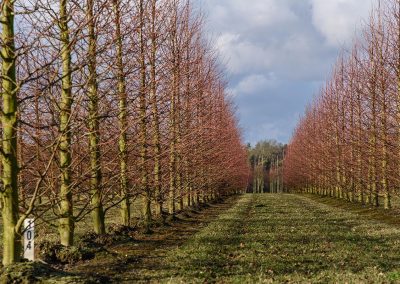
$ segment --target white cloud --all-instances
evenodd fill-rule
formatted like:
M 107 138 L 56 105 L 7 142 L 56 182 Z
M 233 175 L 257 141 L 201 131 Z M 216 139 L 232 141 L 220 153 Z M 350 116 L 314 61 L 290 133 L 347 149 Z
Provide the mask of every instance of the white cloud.
M 261 45 L 249 41 L 242 38 L 239 34 L 225 33 L 218 37 L 216 42 L 216 46 L 222 57 L 228 61 L 228 65 L 229 71 L 233 74 L 245 74 L 250 71 L 259 70 L 264 70 L 271 65 L 271 53 L 265 48 Z
M 335 46 L 340 46 L 348 44 L 353 38 L 356 32 L 362 25 L 362 19 L 366 19 L 371 11 L 372 3 L 377 1 L 369 0 L 311 0 L 312 4 L 313 18 L 313 23 L 318 31 L 324 36 L 328 44 Z
M 276 77 L 274 73 L 269 73 L 265 75 L 263 74 L 252 74 L 242 79 L 235 88 L 231 89 L 230 93 L 235 96 L 240 95 L 245 95 L 258 94 L 264 90 L 278 85 L 280 81 Z
M 264 138 L 276 138 L 281 141 L 287 141 L 291 134 L 299 113 L 303 113 L 305 107 L 318 88 L 317 84 L 325 79 L 342 46 L 348 47 L 357 27 L 361 26 L 363 18 L 368 17 L 372 2 L 378 0 L 202 0 L 206 10 L 208 29 L 212 34 L 216 48 L 227 65 L 230 81 L 230 92 L 238 106 L 238 112 L 246 129 L 246 140 L 253 141 Z
M 259 141 L 267 139 L 265 138 L 272 139 L 279 141 L 282 141 L 282 136 L 283 138 L 286 134 L 282 127 L 279 123 L 275 122 L 274 123 L 266 122 L 264 123 L 258 124 L 256 128 L 249 129 L 246 134 L 248 138 L 248 142 L 249 142 L 253 145 L 254 145 Z
M 283 1 L 269 0 L 252 0 L 250 4 L 248 1 L 236 0 L 229 0 L 232 4 L 234 10 L 243 15 L 243 19 L 252 27 L 260 26 L 264 27 L 273 25 L 294 20 L 296 18 L 295 14 L 291 11 L 289 6 Z
M 291 11 L 290 6 L 287 1 L 265 0 L 205 0 L 206 7 L 210 12 L 210 21 L 217 24 L 216 28 L 219 32 L 229 27 L 239 31 L 250 30 L 259 27 L 267 27 L 276 25 L 285 22 L 293 21 L 298 17 Z M 233 18 L 237 21 L 232 21 Z

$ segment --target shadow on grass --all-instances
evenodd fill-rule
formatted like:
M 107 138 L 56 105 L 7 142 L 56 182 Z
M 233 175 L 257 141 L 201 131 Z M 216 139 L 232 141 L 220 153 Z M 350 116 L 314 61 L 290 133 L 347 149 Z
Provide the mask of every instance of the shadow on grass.
M 400 241 L 400 230 L 395 227 L 382 224 L 336 208 L 328 207 L 305 198 L 289 195 L 267 195 L 260 197 L 246 196 L 237 205 L 190 239 L 181 247 L 175 249 L 159 262 L 156 270 L 132 277 L 128 280 L 143 280 L 181 282 L 238 282 L 287 281 L 326 282 L 347 280 L 358 282 L 382 282 L 394 280 L 399 274 L 396 270 L 400 265 L 399 245 Z
M 396 225 L 400 227 L 400 209 L 396 208 L 388 210 L 383 209 L 383 207 L 375 207 L 369 204 L 365 205 L 361 204 L 357 202 L 349 202 L 343 199 L 336 199 L 332 197 L 307 194 L 304 196 L 310 199 L 333 207 L 338 208 L 367 217 L 367 218 L 392 225 Z
M 132 241 L 112 245 L 106 248 L 110 252 L 98 256 L 92 261 L 84 262 L 68 270 L 72 272 L 84 273 L 96 273 L 110 278 L 112 282 L 130 282 L 134 280 L 142 280 L 147 279 L 147 271 L 152 271 L 157 270 L 164 266 L 164 260 L 168 252 L 173 250 L 199 231 L 211 221 L 223 212 L 235 204 L 237 197 L 232 197 L 219 204 L 212 204 L 206 207 L 201 208 L 201 211 L 192 208 L 181 212 L 176 216 L 175 220 L 171 221 L 166 224 L 152 228 L 155 232 L 149 235 L 141 234 L 140 230 L 131 235 Z

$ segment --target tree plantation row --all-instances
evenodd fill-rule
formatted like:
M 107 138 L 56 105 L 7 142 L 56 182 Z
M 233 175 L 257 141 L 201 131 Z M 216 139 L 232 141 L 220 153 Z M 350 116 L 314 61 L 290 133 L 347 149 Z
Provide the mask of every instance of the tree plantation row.
M 2 0 L 1 5 L 1 58 L 2 130 L 0 204 L 2 208 L 3 246 L 2 263 L 6 265 L 20 261 L 22 224 L 25 218 L 32 217 L 43 223 L 58 227 L 60 243 L 66 247 L 74 244 L 74 229 L 76 224 L 91 213 L 93 231 L 98 234 L 106 233 L 105 220 L 111 208 L 120 207 L 120 224 L 127 226 L 132 225 L 131 207 L 134 201 L 141 199 L 142 222 L 146 231 L 150 231 L 151 222 L 167 213 L 172 217 L 185 207 L 195 206 L 223 196 L 245 190 L 249 172 L 246 149 L 242 144 L 232 104 L 227 97 L 223 71 L 217 56 L 204 35 L 202 15 L 186 0 L 76 0 L 44 0 L 26 1 Z
M 382 206 L 386 209 L 391 207 L 392 197 L 399 194 L 400 182 L 400 2 L 396 0 L 386 0 L 379 3 L 372 12 L 368 21 L 364 25 L 362 33 L 355 41 L 352 49 L 340 56 L 327 82 L 301 119 L 290 142 L 284 162 L 284 183 L 291 191 L 304 191 L 346 199 L 352 202 Z

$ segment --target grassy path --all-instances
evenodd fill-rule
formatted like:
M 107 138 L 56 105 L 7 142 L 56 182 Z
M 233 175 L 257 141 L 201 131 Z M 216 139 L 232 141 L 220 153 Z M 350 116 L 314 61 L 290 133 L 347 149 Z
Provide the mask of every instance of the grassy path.
M 164 269 L 167 257 L 169 253 L 185 243 L 188 239 L 204 228 L 224 212 L 225 212 L 235 205 L 239 197 L 235 196 L 227 199 L 221 203 L 211 204 L 207 206 L 200 211 L 188 211 L 178 216 L 179 219 L 167 225 L 154 228 L 154 233 L 149 235 L 145 235 L 139 232 L 133 233 L 131 241 L 114 244 L 105 248 L 103 253 L 97 254 L 95 259 L 78 263 L 66 268 L 67 271 L 77 275 L 99 277 L 103 278 L 105 282 L 121 283 L 119 282 L 128 283 L 155 280 L 159 278 L 156 274 L 157 271 Z
M 142 267 L 132 263 L 129 273 L 126 273 L 118 280 L 124 282 L 140 281 L 147 282 L 182 283 L 261 283 L 280 283 L 284 282 L 305 283 L 367 283 L 387 283 L 400 281 L 400 227 L 382 223 L 315 201 L 303 196 L 289 195 L 246 195 L 241 197 L 233 207 L 229 209 L 206 227 L 175 248 L 161 249 L 161 261 L 154 259 Z
M 84 279 L 98 279 L 98 283 L 400 283 L 400 223 L 395 219 L 398 215 L 334 200 L 302 195 L 246 195 L 230 198 L 219 204 L 213 204 L 201 211 L 188 211 L 181 215 L 179 220 L 168 225 L 155 228 L 154 234 L 144 235 L 136 231 L 125 241 L 112 243 L 97 254 L 94 259 L 59 268 L 84 281 L 79 283 L 90 283 Z M 47 283 L 65 283 L 61 276 L 60 280 L 49 278 Z M 78 283 L 72 279 L 69 283 Z

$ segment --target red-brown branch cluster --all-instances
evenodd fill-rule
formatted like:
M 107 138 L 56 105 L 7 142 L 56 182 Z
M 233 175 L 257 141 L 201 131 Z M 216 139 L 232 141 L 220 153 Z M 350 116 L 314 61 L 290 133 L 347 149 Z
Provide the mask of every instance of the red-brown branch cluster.
M 339 58 L 328 81 L 300 120 L 289 145 L 284 163 L 284 182 L 291 190 L 312 192 L 377 205 L 383 204 L 385 208 L 391 207 L 391 197 L 398 192 L 400 183 L 400 1 L 388 0 L 372 11 L 368 24 L 364 26 L 362 35 L 355 42 L 350 52 L 344 52 Z
M 93 194 L 90 190 L 91 172 L 91 153 L 89 143 L 89 114 L 90 110 L 89 85 L 94 74 L 89 75 L 88 64 L 92 59 L 96 66 L 96 75 L 99 131 L 99 155 L 101 171 L 100 194 L 106 213 L 109 207 L 118 205 L 127 196 L 121 196 L 120 186 L 121 182 L 120 150 L 121 136 L 126 137 L 128 198 L 133 199 L 138 197 L 149 198 L 152 206 L 159 202 L 166 204 L 167 200 L 173 198 L 172 202 L 188 205 L 198 202 L 206 202 L 212 198 L 245 190 L 248 176 L 247 154 L 241 138 L 232 104 L 228 98 L 222 67 L 214 50 L 204 35 L 202 15 L 186 1 L 168 0 L 122 1 L 95 1 L 94 14 L 95 34 L 97 46 L 96 54 L 88 54 L 88 24 L 94 22 L 86 16 L 87 1 L 68 1 L 69 48 L 71 52 L 72 108 L 69 119 L 72 158 L 69 169 L 71 173 L 70 188 L 74 197 L 74 220 L 78 221 L 93 209 L 90 205 Z M 57 220 L 60 201 L 60 164 L 59 160 L 61 83 L 63 79 L 58 6 L 58 1 L 40 0 L 31 6 L 27 1 L 21 1 L 16 4 L 17 33 L 16 37 L 17 55 L 19 111 L 19 182 L 20 208 L 23 213 L 40 199 L 41 206 L 29 212 L 39 218 L 50 217 L 46 212 L 52 211 L 55 216 L 46 219 Z M 121 129 L 121 96 L 126 96 L 127 127 Z M 122 43 L 122 67 L 117 60 L 118 43 Z M 121 81 L 126 92 L 120 94 Z M 171 185 L 177 193 L 170 196 Z M 155 173 L 155 163 L 159 164 L 158 174 Z M 117 21 L 121 28 L 118 33 Z

